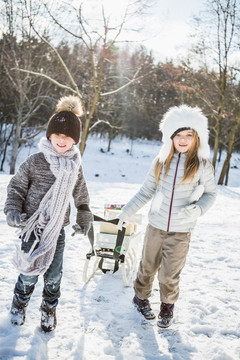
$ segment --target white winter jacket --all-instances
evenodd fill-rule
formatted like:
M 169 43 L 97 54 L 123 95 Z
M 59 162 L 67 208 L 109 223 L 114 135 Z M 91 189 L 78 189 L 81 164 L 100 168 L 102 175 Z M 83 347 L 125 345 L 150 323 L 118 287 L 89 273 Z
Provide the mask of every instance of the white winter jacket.
M 183 153 L 175 153 L 171 162 L 167 176 L 163 181 L 164 170 L 160 176 L 159 183 L 157 187 L 154 175 L 154 169 L 158 157 L 155 158 L 144 182 L 140 189 L 136 194 L 123 209 L 123 213 L 129 217 L 134 214 L 149 201 L 152 200 L 148 216 L 149 222 L 152 226 L 167 232 L 188 232 L 192 230 L 196 223 L 195 215 L 191 216 L 191 211 L 184 217 L 181 210 L 193 203 L 198 206 L 198 214 L 203 215 L 214 203 L 216 196 L 216 187 L 212 167 L 209 161 L 200 161 L 199 169 L 195 176 L 193 181 L 188 181 L 185 183 L 181 183 L 184 172 L 184 163 L 187 155 Z M 194 197 L 196 189 L 202 189 L 199 199 Z

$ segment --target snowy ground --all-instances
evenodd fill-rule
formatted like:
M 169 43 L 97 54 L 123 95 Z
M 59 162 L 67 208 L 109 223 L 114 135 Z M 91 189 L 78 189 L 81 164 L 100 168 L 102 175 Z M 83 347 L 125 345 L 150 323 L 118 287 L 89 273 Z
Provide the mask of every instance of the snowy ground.
M 66 228 L 67 237 L 64 261 L 64 271 L 62 283 L 62 294 L 57 311 L 58 325 L 54 333 L 45 335 L 39 328 L 40 316 L 39 308 L 41 300 L 42 278 L 40 278 L 28 308 L 26 322 L 22 327 L 13 327 L 10 323 L 8 315 L 17 274 L 11 262 L 15 250 L 16 237 L 15 230 L 7 226 L 2 210 L 6 195 L 6 189 L 10 176 L 6 174 L 0 175 L 0 322 L 0 359 L 43 360 L 49 359 L 72 360 L 155 360 L 159 359 L 168 360 L 240 360 L 240 292 L 239 277 L 240 265 L 239 258 L 240 248 L 239 237 L 240 229 L 239 220 L 240 206 L 239 155 L 232 161 L 239 167 L 231 169 L 229 187 L 218 187 L 218 196 L 214 205 L 204 217 L 200 218 L 192 236 L 191 247 L 181 279 L 181 294 L 176 306 L 174 323 L 171 328 L 164 330 L 157 328 L 156 321 L 146 322 L 132 305 L 133 287 L 124 287 L 121 272 L 102 274 L 98 273 L 87 285 L 81 280 L 86 254 L 89 249 L 88 239 L 81 237 L 71 237 L 71 227 Z M 95 138 L 90 140 L 83 159 L 83 165 L 91 197 L 91 208 L 95 214 L 102 215 L 104 204 L 110 202 L 125 203 L 137 191 L 145 176 L 151 161 L 159 150 L 159 142 L 136 142 L 133 147 L 133 155 L 125 151 L 132 146 L 126 140 L 113 143 L 111 153 L 101 152 L 106 150 L 106 142 Z M 155 281 L 151 299 L 152 307 L 157 315 L 159 311 L 159 294 L 158 285 Z M 143 231 L 147 221 L 148 205 L 142 211 L 144 218 Z M 141 251 L 140 242 L 138 256 L 139 260 Z M 27 155 L 23 151 L 22 158 Z

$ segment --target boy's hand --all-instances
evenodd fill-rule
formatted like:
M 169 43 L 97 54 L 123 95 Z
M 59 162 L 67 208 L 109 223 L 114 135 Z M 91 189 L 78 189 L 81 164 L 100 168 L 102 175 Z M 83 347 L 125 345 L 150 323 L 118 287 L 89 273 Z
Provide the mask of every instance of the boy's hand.
M 73 225 L 72 227 L 74 231 L 72 234 L 72 236 L 76 235 L 77 234 L 84 234 L 82 235 L 87 236 L 92 224 L 91 222 L 87 222 L 87 223 L 81 225 L 77 224 Z
M 6 217 L 7 223 L 8 225 L 12 227 L 21 227 L 25 226 L 26 214 L 22 214 L 17 210 L 9 210 L 7 213 L 7 219 Z

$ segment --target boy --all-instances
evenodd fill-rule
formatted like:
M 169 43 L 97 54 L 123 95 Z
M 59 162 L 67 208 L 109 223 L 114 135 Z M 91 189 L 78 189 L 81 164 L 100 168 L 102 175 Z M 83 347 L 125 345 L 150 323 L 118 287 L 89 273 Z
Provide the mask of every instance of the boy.
M 81 105 L 77 97 L 71 96 L 61 98 L 57 105 L 57 110 L 49 120 L 46 133 L 46 138 L 41 139 L 39 144 L 40 152 L 31 155 L 20 165 L 19 169 L 10 182 L 7 189 L 7 199 L 5 205 L 4 212 L 7 216 L 7 222 L 9 226 L 21 228 L 20 236 L 22 248 L 18 247 L 13 263 L 20 273 L 14 289 L 14 295 L 11 308 L 11 320 L 14 325 L 24 325 L 26 311 L 31 295 L 38 280 L 39 275 L 43 274 L 44 286 L 42 294 L 41 315 L 41 327 L 46 333 L 54 330 L 56 326 L 56 308 L 60 294 L 60 286 L 62 274 L 63 255 L 65 242 L 65 236 L 64 227 L 69 224 L 70 208 L 70 199 L 72 195 L 77 209 L 77 226 L 86 236 L 91 226 L 93 216 L 89 208 L 89 196 L 81 165 L 81 157 L 76 145 L 80 139 L 81 123 L 79 117 L 82 113 Z

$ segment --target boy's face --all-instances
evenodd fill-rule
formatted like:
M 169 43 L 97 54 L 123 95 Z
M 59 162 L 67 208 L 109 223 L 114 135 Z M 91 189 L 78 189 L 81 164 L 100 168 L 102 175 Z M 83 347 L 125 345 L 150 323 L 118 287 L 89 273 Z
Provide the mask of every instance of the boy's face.
M 51 140 L 52 145 L 57 152 L 61 154 L 62 154 L 71 149 L 75 142 L 72 138 L 63 134 L 51 134 L 51 136 L 49 138 L 50 142 Z
M 191 147 L 193 142 L 193 131 L 191 130 L 183 130 L 176 134 L 173 139 L 174 146 L 177 151 L 183 153 L 187 152 Z

